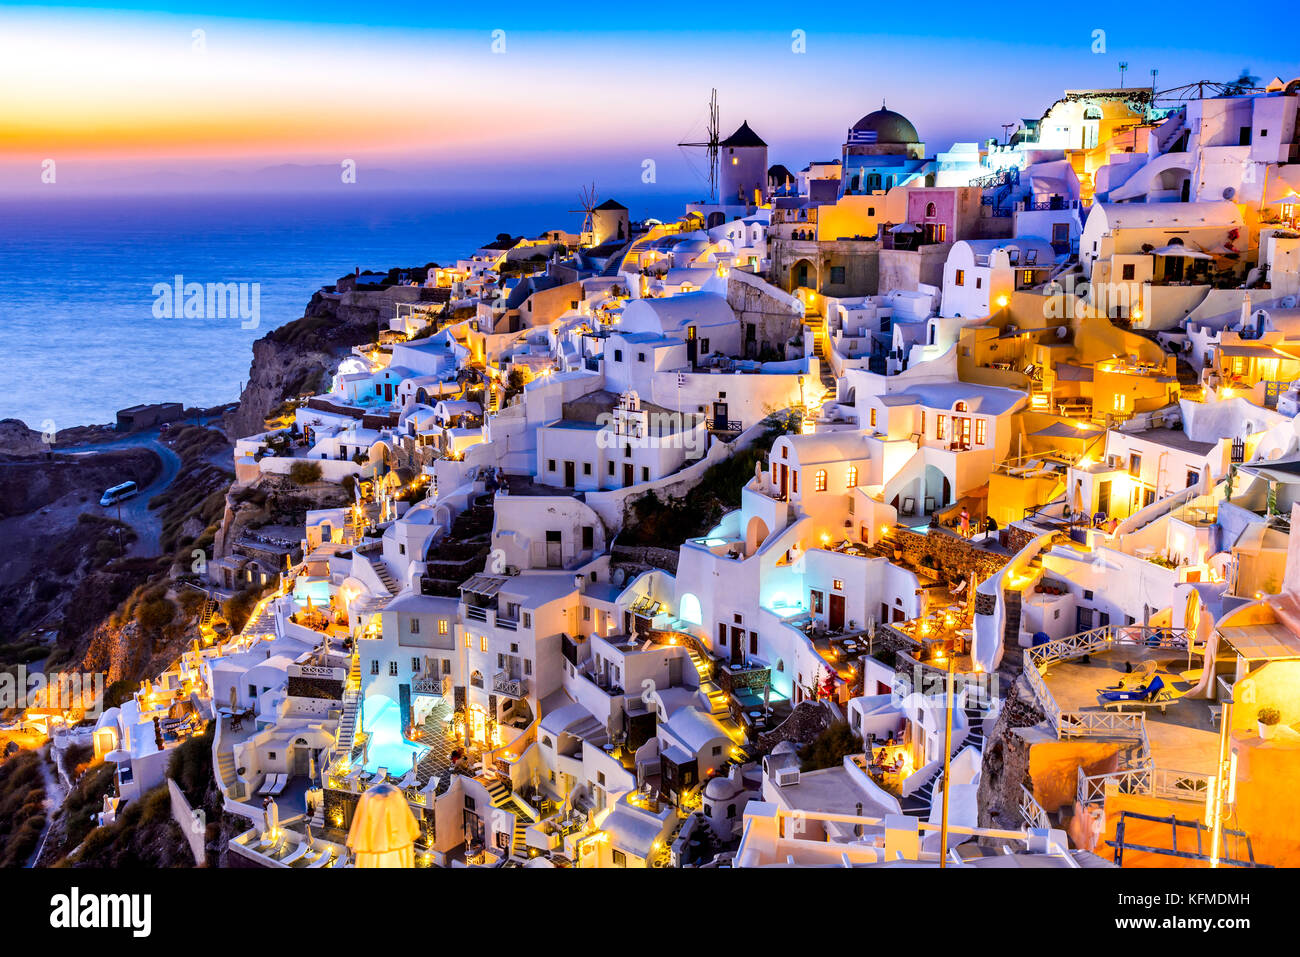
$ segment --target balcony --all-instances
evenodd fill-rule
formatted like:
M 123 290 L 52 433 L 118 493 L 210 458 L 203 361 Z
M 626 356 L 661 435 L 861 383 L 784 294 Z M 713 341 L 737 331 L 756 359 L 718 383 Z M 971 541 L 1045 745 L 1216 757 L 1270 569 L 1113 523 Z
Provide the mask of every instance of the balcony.
M 504 672 L 499 672 L 493 675 L 492 686 L 494 692 L 515 698 L 522 698 L 526 696 L 528 683 L 525 677 L 512 677 Z

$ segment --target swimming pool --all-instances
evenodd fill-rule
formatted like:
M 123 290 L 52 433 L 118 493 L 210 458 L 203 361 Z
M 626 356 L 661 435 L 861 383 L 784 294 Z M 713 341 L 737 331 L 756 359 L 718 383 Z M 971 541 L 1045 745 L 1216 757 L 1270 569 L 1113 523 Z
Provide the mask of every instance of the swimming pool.
M 400 778 L 411 769 L 413 751 L 421 758 L 430 750 L 427 746 L 407 740 L 402 733 L 400 706 L 396 702 L 384 695 L 371 695 L 365 699 L 363 709 L 363 729 L 371 735 L 367 753 L 366 770 L 373 771 L 381 767 L 386 768 L 392 777 Z

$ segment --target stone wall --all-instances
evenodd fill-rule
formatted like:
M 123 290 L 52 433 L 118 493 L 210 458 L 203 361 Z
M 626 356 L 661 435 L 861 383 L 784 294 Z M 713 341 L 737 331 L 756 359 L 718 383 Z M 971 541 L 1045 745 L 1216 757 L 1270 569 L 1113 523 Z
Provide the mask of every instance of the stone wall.
M 742 339 L 746 344 L 746 354 L 755 357 L 767 350 L 775 350 L 783 353 L 783 345 L 798 333 L 803 321 L 803 306 L 796 298 L 756 276 L 733 268 L 728 275 L 726 299 L 742 324 Z M 754 326 L 754 333 L 751 339 L 748 329 Z
M 1014 555 L 1020 551 L 1040 534 L 1012 525 L 1000 530 L 999 535 L 999 543 Z
M 804 701 L 795 707 L 789 718 L 776 728 L 758 736 L 758 743 L 760 750 L 766 753 L 782 741 L 789 740 L 799 744 L 806 743 L 830 726 L 832 719 L 830 709 L 820 702 Z
M 922 560 L 929 556 L 948 580 L 955 582 L 964 577 L 969 581 L 972 572 L 981 582 L 1006 565 L 1009 560 L 1006 556 L 984 550 L 966 539 L 942 532 L 920 533 L 895 526 L 888 534 L 887 544 L 903 552 L 903 558 L 914 565 L 931 563 Z
M 1039 707 L 1023 675 L 1010 687 L 992 731 L 986 733 L 986 746 L 983 752 L 981 778 L 978 791 L 979 827 L 1018 828 L 1024 826 L 1018 808 L 1021 785 L 1030 785 L 1029 766 L 1030 745 L 1019 729 L 1032 729 L 1044 722 L 1046 717 Z

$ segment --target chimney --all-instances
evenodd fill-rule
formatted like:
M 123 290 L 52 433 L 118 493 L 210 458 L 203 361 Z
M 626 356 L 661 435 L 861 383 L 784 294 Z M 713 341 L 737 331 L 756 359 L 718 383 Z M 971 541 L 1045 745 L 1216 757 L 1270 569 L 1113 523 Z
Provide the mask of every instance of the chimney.
M 1252 310 L 1252 303 L 1250 291 L 1246 290 L 1242 301 L 1239 325 L 1239 330 L 1243 331 L 1247 330 Z

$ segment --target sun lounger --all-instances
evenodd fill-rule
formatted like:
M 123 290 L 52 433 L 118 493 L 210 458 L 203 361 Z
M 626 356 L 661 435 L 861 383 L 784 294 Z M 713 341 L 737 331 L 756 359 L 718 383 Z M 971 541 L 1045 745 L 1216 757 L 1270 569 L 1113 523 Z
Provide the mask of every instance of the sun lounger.
M 1102 689 L 1098 695 L 1098 703 L 1105 708 L 1121 708 L 1126 705 L 1141 707 L 1159 706 L 1163 714 L 1172 698 L 1165 688 L 1164 681 L 1160 675 L 1154 675 L 1148 684 L 1129 689 L 1113 690 Z
M 272 796 L 278 796 L 285 790 L 289 778 L 289 774 L 278 774 L 274 783 L 271 789 L 268 793 Z
M 286 775 L 282 774 L 273 774 L 266 777 L 257 793 L 272 796 L 277 795 L 283 791 Z

